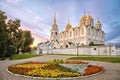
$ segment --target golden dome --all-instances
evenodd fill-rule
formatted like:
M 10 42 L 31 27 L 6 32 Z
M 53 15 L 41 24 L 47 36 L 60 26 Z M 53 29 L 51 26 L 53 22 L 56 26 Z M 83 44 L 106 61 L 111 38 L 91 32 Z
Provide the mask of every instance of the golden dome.
M 99 21 L 96 22 L 97 25 L 101 25 L 101 22 Z
M 67 27 L 72 27 L 71 24 L 68 23 L 66 26 Z
M 72 27 L 70 23 L 69 24 L 69 19 L 68 21 L 68 25 L 67 23 L 66 27 Z
M 88 17 L 84 16 L 79 20 L 86 20 L 86 18 Z
M 68 23 L 66 26 L 66 30 L 68 30 L 72 27 L 71 24 Z
M 68 21 L 68 25 L 67 23 L 66 28 L 67 30 L 71 28 L 72 27 L 70 23 L 69 24 L 69 19 Z
M 85 19 L 89 20 L 93 20 L 94 19 L 90 16 L 89 16 Z

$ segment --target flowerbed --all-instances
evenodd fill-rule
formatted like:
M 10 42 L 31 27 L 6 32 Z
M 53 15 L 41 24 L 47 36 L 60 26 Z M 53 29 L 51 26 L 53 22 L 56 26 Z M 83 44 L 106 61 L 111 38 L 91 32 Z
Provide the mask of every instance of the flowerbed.
M 103 67 L 98 66 L 94 66 L 88 65 L 88 62 L 76 61 L 70 61 L 56 60 L 52 60 L 54 61 L 42 62 L 31 62 L 20 64 L 13 65 L 8 67 L 8 70 L 13 73 L 16 74 L 24 75 L 28 76 L 39 77 L 57 78 L 60 77 L 58 78 L 67 77 L 78 77 L 82 75 L 84 76 L 97 73 L 103 70 Z

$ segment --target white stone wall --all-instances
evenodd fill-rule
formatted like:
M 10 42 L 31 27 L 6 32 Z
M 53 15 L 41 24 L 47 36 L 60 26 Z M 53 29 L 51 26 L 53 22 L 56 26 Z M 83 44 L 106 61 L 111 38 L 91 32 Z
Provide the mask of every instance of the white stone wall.
M 78 54 L 81 55 L 116 55 L 115 50 L 116 52 L 116 47 L 114 46 L 93 46 L 89 47 L 82 47 L 78 48 Z M 50 49 L 46 49 L 48 50 L 44 49 L 42 51 L 43 55 L 44 54 L 48 53 L 46 54 L 76 54 L 77 56 L 77 48 L 65 48 L 63 49 L 52 49 L 54 50 Z

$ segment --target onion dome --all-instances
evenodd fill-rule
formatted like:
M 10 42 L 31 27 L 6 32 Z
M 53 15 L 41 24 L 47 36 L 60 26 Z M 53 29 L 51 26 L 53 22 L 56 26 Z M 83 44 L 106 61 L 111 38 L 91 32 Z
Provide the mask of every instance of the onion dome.
M 99 16 L 98 18 L 98 22 L 97 20 L 96 25 L 101 25 L 101 23 L 99 19 Z
M 68 19 L 68 24 L 66 26 L 66 30 L 68 30 L 72 27 L 70 23 L 69 24 L 69 20 Z
M 87 20 L 92 20 L 94 19 L 90 16 L 90 12 L 89 10 Z
M 97 25 L 101 25 L 101 22 L 99 21 L 96 22 Z
M 85 15 L 79 20 L 83 21 L 86 20 L 87 17 Z
M 94 19 L 90 16 L 89 16 L 85 19 L 88 20 L 92 20 Z

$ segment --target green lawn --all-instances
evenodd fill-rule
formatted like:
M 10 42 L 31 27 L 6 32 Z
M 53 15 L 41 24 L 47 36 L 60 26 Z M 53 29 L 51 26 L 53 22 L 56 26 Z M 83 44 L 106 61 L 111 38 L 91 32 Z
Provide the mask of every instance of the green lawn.
M 14 60 L 16 60 L 29 58 L 35 57 L 42 56 L 41 54 L 15 54 L 9 59 Z
M 112 56 L 110 55 L 87 55 L 79 54 L 78 57 L 110 57 Z M 77 56 L 77 54 L 46 54 L 48 55 L 52 55 L 65 56 Z M 117 56 L 113 56 L 111 57 L 116 57 Z M 119 55 L 118 57 L 120 57 Z
M 87 57 L 73 57 L 68 59 L 71 60 L 87 60 L 100 61 L 109 62 L 116 63 L 120 63 L 120 57 L 94 57 L 90 56 L 90 57 L 85 56 Z

